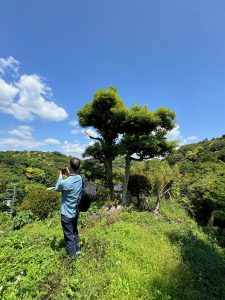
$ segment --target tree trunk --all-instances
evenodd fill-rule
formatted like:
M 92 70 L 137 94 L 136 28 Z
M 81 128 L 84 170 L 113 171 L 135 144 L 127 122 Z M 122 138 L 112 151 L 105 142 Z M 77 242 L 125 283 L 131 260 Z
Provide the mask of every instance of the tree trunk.
M 213 226 L 214 218 L 214 210 L 211 214 L 210 219 L 209 217 L 208 224 L 207 225 L 211 227 Z
M 156 206 L 154 210 L 154 213 L 159 214 L 160 212 L 161 197 L 160 194 L 157 194 L 157 202 Z
M 130 170 L 131 160 L 129 155 L 127 155 L 125 159 L 126 164 L 125 165 L 125 173 L 123 185 L 122 200 L 122 205 L 126 205 L 127 203 L 127 195 L 128 185 L 130 174 Z
M 114 188 L 113 184 L 112 167 L 112 160 L 106 158 L 104 161 L 105 170 L 106 180 L 106 187 L 109 189 L 110 193 L 110 199 L 113 200 L 114 200 Z

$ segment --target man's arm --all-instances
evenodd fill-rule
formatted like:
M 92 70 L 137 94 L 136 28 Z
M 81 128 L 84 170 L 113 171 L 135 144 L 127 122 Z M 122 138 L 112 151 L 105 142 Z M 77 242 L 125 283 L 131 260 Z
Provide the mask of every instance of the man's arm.
M 61 170 L 55 187 L 55 191 L 59 192 L 63 190 L 63 180 L 62 173 Z

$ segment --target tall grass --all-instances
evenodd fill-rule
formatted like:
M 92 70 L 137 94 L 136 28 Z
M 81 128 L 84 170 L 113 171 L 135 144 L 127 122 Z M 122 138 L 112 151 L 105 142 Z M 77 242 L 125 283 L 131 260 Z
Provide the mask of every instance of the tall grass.
M 3 299 L 80 299 L 89 300 L 93 299 L 118 300 L 185 299 L 225 299 L 225 268 L 224 251 L 211 241 L 186 214 L 176 202 L 165 202 L 162 207 L 163 218 L 158 217 L 149 212 L 116 212 L 106 215 L 102 210 L 97 219 L 88 219 L 87 215 L 81 216 L 82 226 L 80 233 L 82 248 L 82 253 L 77 260 L 72 260 L 66 256 L 61 232 L 59 214 L 44 222 L 37 221 L 26 226 L 17 232 L 9 232 L 2 235 L 0 243 L 1 250 L 0 259 L 2 277 L 0 281 L 0 294 Z

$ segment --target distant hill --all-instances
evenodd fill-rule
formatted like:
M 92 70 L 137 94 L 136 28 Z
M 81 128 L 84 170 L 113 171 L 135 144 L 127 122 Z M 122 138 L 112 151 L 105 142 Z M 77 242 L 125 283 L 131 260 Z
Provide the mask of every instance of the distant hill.
M 55 182 L 58 175 L 59 170 L 66 165 L 68 165 L 69 157 L 58 152 L 50 152 L 28 151 L 8 151 L 4 152 L 0 152 L 0 202 L 5 198 L 7 194 L 7 190 L 10 186 L 12 182 L 16 182 L 18 186 L 17 191 L 17 199 L 19 203 L 28 191 L 38 187 L 52 186 Z
M 0 152 L 0 209 L 3 201 L 7 195 L 7 189 L 10 189 L 12 181 L 13 182 L 17 183 L 17 203 L 19 204 L 27 193 L 33 189 L 50 187 L 55 185 L 59 172 L 59 170 L 68 165 L 71 156 L 67 156 L 59 152 L 22 151 L 6 151 L 4 152 Z M 92 160 L 81 160 L 81 165 L 79 172 L 83 174 L 88 178 L 93 180 L 96 178 L 104 178 L 104 171 L 102 165 Z
M 193 144 L 184 145 L 182 146 L 172 154 L 167 159 L 170 164 L 175 164 L 175 163 L 187 161 L 188 162 L 225 162 L 225 135 L 221 136 L 223 137 L 218 138 L 214 138 L 210 140 L 206 139 L 200 142 Z

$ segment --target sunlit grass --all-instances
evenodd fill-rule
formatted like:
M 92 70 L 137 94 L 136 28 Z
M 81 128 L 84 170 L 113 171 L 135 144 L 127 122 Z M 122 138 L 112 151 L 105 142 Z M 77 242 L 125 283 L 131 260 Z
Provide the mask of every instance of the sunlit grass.
M 120 300 L 153 299 L 225 299 L 225 271 L 224 250 L 213 244 L 176 202 L 165 202 L 162 207 L 162 217 L 158 217 L 149 212 L 115 212 L 107 216 L 102 209 L 98 220 L 89 220 L 86 215 L 81 216 L 83 226 L 80 231 L 82 253 L 77 260 L 72 260 L 66 256 L 64 246 L 59 214 L 45 221 L 36 221 L 17 231 L 2 234 L 0 244 L 1 249 L 0 260 L 2 277 L 0 283 L 0 294 L 2 299 L 100 299 L 105 300 L 116 299 Z

